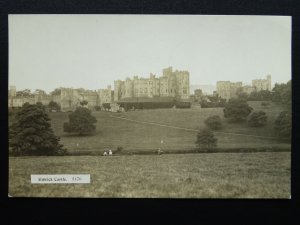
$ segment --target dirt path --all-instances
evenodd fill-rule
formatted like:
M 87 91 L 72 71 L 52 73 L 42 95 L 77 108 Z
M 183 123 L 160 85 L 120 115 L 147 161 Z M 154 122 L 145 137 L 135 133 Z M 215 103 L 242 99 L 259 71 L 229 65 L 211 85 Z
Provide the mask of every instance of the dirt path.
M 123 117 L 120 117 L 111 115 L 112 118 L 115 118 L 124 120 L 137 123 L 152 125 L 164 127 L 175 129 L 185 130 L 187 131 L 198 132 L 198 130 L 194 129 L 180 127 L 168 125 L 158 123 L 142 121 L 135 120 Z M 245 134 L 236 133 L 215 131 L 214 133 L 219 134 L 233 135 L 240 136 L 250 137 L 266 139 L 279 139 L 276 137 L 271 137 L 261 136 Z

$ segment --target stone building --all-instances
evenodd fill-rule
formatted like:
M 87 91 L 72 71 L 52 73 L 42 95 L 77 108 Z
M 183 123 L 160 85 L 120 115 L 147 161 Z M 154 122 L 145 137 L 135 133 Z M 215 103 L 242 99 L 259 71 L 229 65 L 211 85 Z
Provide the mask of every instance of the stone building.
M 81 96 L 78 90 L 71 88 L 61 88 L 60 100 L 61 101 L 57 103 L 59 103 L 61 107 L 61 111 L 72 111 L 76 109 L 76 107 L 80 105 L 81 97 Z
M 271 79 L 271 75 L 267 75 L 266 78 L 267 79 L 256 79 L 252 80 L 252 86 L 255 90 L 256 91 L 266 90 L 270 91 L 272 90 Z
M 196 101 L 200 101 L 202 99 L 203 95 L 203 93 L 201 89 L 195 89 L 194 92 L 194 97 Z
M 242 90 L 244 90 L 242 91 L 248 94 L 253 93 L 251 92 L 255 91 L 255 88 L 253 86 L 249 85 L 245 85 L 245 87 L 244 85 Z
M 111 88 L 110 84 L 107 88 L 108 89 L 100 89 L 97 91 L 98 97 L 98 105 L 100 105 L 100 106 L 104 103 L 112 103 L 113 101 L 113 93 L 111 89 Z
M 242 88 L 242 82 L 238 82 L 222 81 L 218 81 L 216 87 L 217 85 L 217 93 L 220 97 L 225 99 L 228 100 L 231 98 L 233 98 L 237 97 L 237 91 L 241 90 Z
M 32 104 L 36 104 L 36 100 L 34 96 L 25 97 L 14 96 L 16 97 L 10 97 L 8 103 L 8 107 L 9 107 L 12 108 L 10 107 L 16 108 L 24 106 L 22 105 L 26 103 Z
M 108 86 L 107 89 L 91 90 L 68 88 L 62 87 L 57 90 L 61 90 L 55 94 L 48 95 L 44 91 L 40 90 L 35 91 L 32 95 L 27 97 L 23 96 L 17 96 L 16 87 L 14 86 L 10 86 L 9 91 L 9 98 L 8 107 L 22 107 L 23 104 L 27 102 L 33 104 L 40 102 L 44 105 L 48 105 L 52 100 L 61 106 L 61 111 L 74 111 L 79 106 L 82 101 L 87 101 L 86 108 L 95 109 L 97 106 L 103 108 L 103 103 L 113 103 L 125 98 L 136 98 L 169 97 L 174 97 L 178 99 L 189 99 L 189 71 L 173 71 L 172 66 L 163 70 L 163 76 L 157 77 L 151 73 L 149 78 L 138 78 L 138 76 L 134 76 L 133 79 L 128 78 L 124 81 L 118 80 L 114 82 L 114 90 L 111 90 L 111 86 Z
M 76 109 L 80 104 L 82 101 L 86 101 L 87 103 L 86 107 L 92 110 L 94 110 L 96 106 L 97 106 L 101 107 L 103 103 L 112 103 L 112 93 L 111 88 L 112 87 L 108 86 L 108 89 L 100 89 L 96 91 L 94 90 L 75 89 L 71 88 L 61 88 L 60 103 L 62 112 L 63 111 L 72 111 Z
M 101 89 L 97 91 L 90 90 L 69 88 L 65 88 L 61 87 L 60 89 L 60 93 L 55 95 L 49 95 L 45 93 L 41 92 L 35 92 L 30 96 L 16 96 L 16 87 L 10 87 L 9 92 L 9 96 L 8 107 L 22 107 L 24 103 L 35 104 L 40 101 L 44 105 L 48 105 L 52 101 L 58 103 L 61 107 L 61 111 L 71 111 L 75 110 L 79 105 L 80 107 L 80 102 L 84 101 L 88 101 L 86 107 L 94 110 L 97 105 L 101 107 L 103 103 L 110 103 L 113 101 L 111 88 L 109 85 L 108 89 Z
M 9 89 L 9 97 L 15 97 L 16 95 L 16 86 L 10 86 Z
M 118 101 L 124 98 L 131 98 L 135 97 L 137 98 L 146 97 L 150 98 L 155 97 L 175 97 L 179 99 L 189 99 L 189 71 L 173 71 L 172 67 L 168 67 L 170 68 L 163 69 L 163 76 L 159 77 L 151 73 L 149 78 L 139 78 L 138 76 L 134 76 L 133 79 L 128 78 L 124 81 L 118 80 L 114 81 L 114 101 Z

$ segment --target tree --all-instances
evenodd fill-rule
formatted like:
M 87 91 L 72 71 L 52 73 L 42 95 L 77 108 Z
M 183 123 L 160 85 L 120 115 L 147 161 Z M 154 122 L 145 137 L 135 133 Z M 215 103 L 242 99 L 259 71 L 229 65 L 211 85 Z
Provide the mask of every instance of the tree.
M 101 107 L 97 105 L 97 106 L 94 107 L 96 111 L 100 111 L 101 109 Z
M 265 112 L 263 111 L 255 111 L 257 112 L 253 112 L 250 116 L 250 119 L 248 121 L 251 126 L 255 127 L 259 127 L 264 126 L 267 122 L 267 116 Z
M 55 136 L 50 124 L 50 119 L 46 113 L 44 108 L 41 104 L 32 105 L 28 104 L 24 104 L 22 108 L 18 111 L 14 119 L 15 120 L 10 127 L 9 132 L 9 143 L 13 154 L 17 156 L 20 155 L 61 155 L 66 153 L 66 149 L 63 149 L 63 145 L 59 144 L 60 137 Z
M 251 101 L 270 101 L 272 98 L 272 93 L 268 90 L 261 90 L 259 91 L 255 91 L 251 92 L 249 96 L 248 95 L 248 100 Z
M 197 139 L 195 143 L 196 143 L 197 147 L 201 150 L 205 150 L 206 151 L 217 147 L 217 138 L 215 138 L 213 132 L 209 129 L 202 129 L 204 130 L 200 130 L 197 135 Z
M 111 109 L 111 104 L 109 103 L 103 103 L 102 105 L 105 111 Z
M 217 115 L 213 115 L 215 116 L 211 116 L 209 117 L 204 121 L 207 126 L 213 130 L 217 130 L 221 128 L 222 127 L 222 123 L 221 118 Z
M 56 88 L 54 91 L 50 92 L 50 95 L 54 96 L 55 95 L 61 95 L 61 89 L 60 88 Z
M 36 95 L 46 95 L 46 92 L 45 91 L 40 89 L 36 89 L 33 94 Z
M 52 110 L 59 111 L 60 111 L 61 107 L 57 102 L 51 101 L 50 101 L 48 105 L 49 108 L 52 112 Z
M 291 102 L 292 98 L 291 93 L 291 80 L 284 84 L 277 84 L 276 82 L 274 89 L 273 87 L 273 92 L 272 101 L 285 105 L 289 108 L 291 107 Z
M 285 110 L 287 111 L 283 111 L 280 113 L 275 121 L 275 126 L 274 126 L 276 134 L 278 135 L 278 137 L 285 139 L 290 139 L 291 137 L 292 126 L 291 115 L 291 111 L 289 110 Z
M 29 97 L 33 96 L 30 89 L 23 89 L 25 90 L 18 91 L 16 92 L 16 96 L 19 97 Z
M 229 122 L 240 122 L 244 121 L 249 114 L 250 114 L 253 109 L 253 108 L 249 106 L 246 100 L 233 98 L 234 99 L 230 99 L 223 110 L 225 119 L 226 118 L 228 118 Z
M 89 102 L 85 100 L 81 100 L 83 101 L 80 101 L 80 105 L 83 106 L 87 105 L 88 103 Z
M 241 92 L 237 92 L 237 97 L 240 99 L 247 101 L 248 97 L 248 94 L 245 92 L 239 91 Z
M 88 109 L 84 107 L 78 107 L 75 111 L 70 114 L 69 115 L 69 122 L 64 123 L 64 132 L 73 133 L 77 133 L 80 135 L 87 134 L 92 132 L 96 130 L 96 126 L 93 124 L 97 122 L 96 118 L 91 115 L 91 111 Z
M 36 102 L 37 107 L 38 106 L 45 111 L 46 109 L 46 107 L 41 103 L 43 102 Z M 28 102 L 28 104 L 29 104 L 29 103 Z

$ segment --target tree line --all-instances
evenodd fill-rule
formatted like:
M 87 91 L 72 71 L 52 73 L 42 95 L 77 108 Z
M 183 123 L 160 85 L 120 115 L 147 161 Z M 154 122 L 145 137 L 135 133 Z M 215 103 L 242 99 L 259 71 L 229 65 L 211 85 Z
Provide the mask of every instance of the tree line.
M 289 81 L 285 84 L 276 84 L 274 88 L 273 87 L 273 92 L 270 98 L 274 102 L 278 104 L 282 105 L 284 110 L 280 112 L 275 121 L 273 125 L 274 131 L 278 138 L 283 139 L 290 141 L 292 134 L 292 111 L 291 113 L 292 106 L 291 81 Z M 254 111 L 253 113 L 253 108 L 249 106 L 247 102 L 248 98 L 245 98 L 245 95 L 242 94 L 235 98 L 230 99 L 225 105 L 223 111 L 225 120 L 226 118 L 229 123 L 240 123 L 246 121 L 248 117 L 248 124 L 253 127 L 262 127 L 266 125 L 267 121 L 267 114 L 263 111 Z M 217 138 L 214 137 L 213 131 L 220 130 L 223 126 L 221 118 L 217 114 L 212 116 L 208 117 L 205 121 L 207 128 L 199 131 L 197 135 L 196 145 L 197 145 L 199 149 L 205 150 L 214 149 L 217 145 Z M 261 96 L 269 96 L 266 91 L 260 91 Z M 270 104 L 267 102 L 262 102 L 261 105 L 265 107 Z M 258 98 L 266 100 L 266 98 Z
M 25 103 L 22 108 L 16 111 L 14 115 L 10 114 L 9 138 L 10 152 L 14 155 L 18 156 L 23 155 L 66 155 L 67 151 L 60 142 L 60 138 L 54 134 L 53 130 L 50 123 L 50 119 L 46 111 L 46 107 L 40 103 L 32 105 Z M 246 99 L 239 97 L 240 98 L 231 99 L 226 103 L 223 110 L 224 118 L 230 123 L 240 123 L 248 120 L 249 126 L 262 127 L 267 123 L 267 116 L 265 112 L 261 111 L 253 111 L 253 108 L 249 106 Z M 291 112 L 291 80 L 287 84 L 275 85 L 274 97 L 273 101 L 284 106 L 284 110 L 278 115 L 274 123 L 274 131 L 279 138 L 290 140 L 292 123 Z M 71 133 L 76 133 L 80 135 L 94 134 L 96 130 L 96 118 L 92 116 L 91 111 L 85 107 L 86 102 L 82 102 L 82 104 L 73 112 L 68 115 L 69 121 L 63 124 L 64 132 Z M 199 149 L 206 150 L 212 149 L 217 147 L 217 139 L 214 135 L 213 131 L 222 129 L 223 125 L 221 118 L 217 115 L 213 115 L 204 120 L 207 128 L 198 132 L 195 143 Z M 59 109 L 57 103 L 50 102 L 48 106 L 54 109 Z

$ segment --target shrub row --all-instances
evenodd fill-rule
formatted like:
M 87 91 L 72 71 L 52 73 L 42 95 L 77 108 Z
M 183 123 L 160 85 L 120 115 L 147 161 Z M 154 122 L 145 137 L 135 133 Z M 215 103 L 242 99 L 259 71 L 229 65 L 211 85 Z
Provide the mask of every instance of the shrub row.
M 149 109 L 166 108 L 171 108 L 175 106 L 177 108 L 189 108 L 191 107 L 191 103 L 189 102 L 182 102 L 176 101 L 173 101 L 169 102 L 123 102 L 119 103 L 121 108 L 122 106 L 125 110 L 126 111 L 132 109 Z
M 217 102 L 210 102 L 203 100 L 202 102 L 201 100 L 200 106 L 201 104 L 201 108 L 213 108 L 224 107 L 226 104 L 227 103 L 223 101 Z

